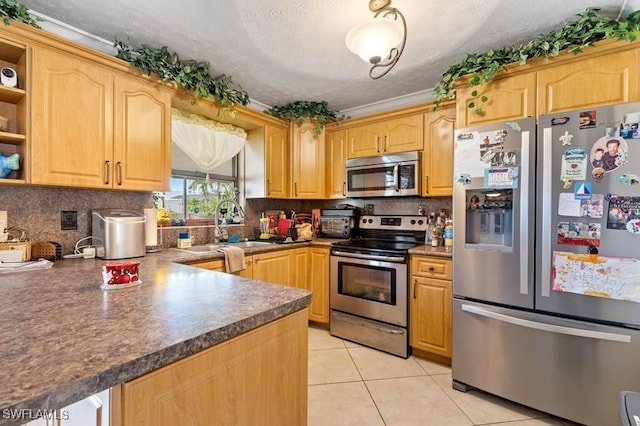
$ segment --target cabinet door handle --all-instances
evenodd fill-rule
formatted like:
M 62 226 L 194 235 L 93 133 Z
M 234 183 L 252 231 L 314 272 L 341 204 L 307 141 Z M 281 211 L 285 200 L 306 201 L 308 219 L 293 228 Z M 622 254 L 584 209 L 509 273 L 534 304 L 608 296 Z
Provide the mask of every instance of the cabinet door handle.
M 267 195 L 271 195 L 271 181 L 269 180 L 267 180 Z
M 123 170 L 122 162 L 118 162 L 116 163 L 117 179 L 117 185 L 121 186 L 122 184 L 122 168 Z
M 424 189 L 425 194 L 428 194 L 429 192 L 428 180 L 428 176 L 425 176 L 425 191 Z
M 298 195 L 298 183 L 296 182 L 294 182 L 294 196 L 297 197 Z
M 104 180 L 104 184 L 107 185 L 109 184 L 110 172 L 110 165 L 111 165 L 109 160 L 106 160 L 105 163 L 105 168 L 104 173 L 105 171 Z
M 343 186 L 342 195 L 345 196 L 346 196 L 346 182 L 343 182 Z
M 376 139 L 376 149 L 379 154 L 380 152 L 380 139 L 379 135 Z
M 413 299 L 416 299 L 416 291 L 417 283 L 417 279 L 414 279 L 413 292 Z
M 384 152 L 387 152 L 387 135 L 384 136 L 384 141 L 383 148 Z

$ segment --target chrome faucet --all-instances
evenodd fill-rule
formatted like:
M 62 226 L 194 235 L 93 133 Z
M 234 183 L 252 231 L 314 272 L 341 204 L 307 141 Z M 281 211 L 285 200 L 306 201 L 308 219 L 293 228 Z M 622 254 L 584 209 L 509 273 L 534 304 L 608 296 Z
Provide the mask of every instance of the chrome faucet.
M 226 203 L 236 207 L 241 220 L 245 220 L 245 213 L 241 206 L 237 200 L 238 191 L 236 190 L 234 193 L 234 199 L 227 198 L 220 200 L 216 206 L 215 210 L 214 219 L 214 243 L 219 243 L 222 235 L 219 222 L 219 213 L 222 205 Z

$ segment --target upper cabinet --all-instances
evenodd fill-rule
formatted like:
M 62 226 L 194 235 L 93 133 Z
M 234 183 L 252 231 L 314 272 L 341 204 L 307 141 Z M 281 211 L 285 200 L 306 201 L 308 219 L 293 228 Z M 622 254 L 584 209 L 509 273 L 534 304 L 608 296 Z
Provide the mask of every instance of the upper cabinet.
M 639 68 L 640 64 L 640 44 L 623 41 L 604 41 L 593 47 L 587 47 L 578 55 L 565 51 L 557 57 L 548 60 L 536 59 L 525 65 L 509 65 L 506 72 L 502 73 L 494 80 L 484 86 L 467 88 L 468 80 L 464 79 L 456 88 L 457 115 L 456 120 L 456 128 L 462 128 L 494 122 L 515 120 L 576 109 L 593 107 L 640 100 Z M 483 110 L 483 114 L 477 114 L 474 109 L 467 107 L 471 101 L 479 104 Z M 485 103 L 477 101 L 482 95 L 488 97 Z
M 168 190 L 171 170 L 170 157 L 170 118 L 171 94 L 133 77 L 118 74 L 107 68 L 53 49 L 33 47 L 33 91 L 38 96 L 32 103 L 31 126 L 31 183 L 35 184 L 131 190 Z
M 423 118 L 422 114 L 415 114 L 402 117 L 383 119 L 352 127 L 347 130 L 348 148 L 348 158 L 353 158 L 410 151 L 418 150 L 422 150 L 424 145 Z
M 455 119 L 455 105 L 441 106 L 434 111 L 427 112 L 424 116 L 424 129 L 425 133 L 423 157 L 423 173 L 422 196 L 451 196 L 453 188 L 453 151 Z
M 531 72 L 502 79 L 497 79 L 484 86 L 474 87 L 461 86 L 456 89 L 457 110 L 456 115 L 456 128 L 462 128 L 480 125 L 498 121 L 515 120 L 535 115 L 536 95 L 536 82 L 535 73 Z M 474 108 L 467 106 L 472 102 L 480 105 L 484 112 L 480 114 L 476 113 Z M 478 100 L 482 96 L 486 96 L 487 100 L 484 104 Z M 476 96 L 472 95 L 477 90 Z
M 538 101 L 538 115 L 555 113 L 585 107 L 600 106 L 640 100 L 640 93 L 638 79 L 638 70 L 640 58 L 640 51 L 636 49 L 579 60 L 537 71 Z
M 28 161 L 25 161 L 28 155 L 28 142 L 26 136 L 27 130 L 27 112 L 28 108 L 27 85 L 29 81 L 27 77 L 27 46 L 0 37 L 0 66 L 13 68 L 17 75 L 17 87 L 0 85 L 0 116 L 7 119 L 7 123 L 0 123 L 0 153 L 6 156 L 18 154 L 20 158 L 20 169 L 12 172 L 5 178 L 0 178 L 1 183 L 25 183 L 28 174 L 29 166 Z
M 245 146 L 244 161 L 245 191 L 247 198 L 287 198 L 289 194 L 289 160 L 290 156 L 289 129 L 283 122 L 281 125 L 268 122 L 262 125 L 258 130 L 250 132 Z
M 326 129 L 326 153 L 325 157 L 326 161 L 326 172 L 325 176 L 326 184 L 326 194 L 327 198 L 346 198 L 346 187 L 345 164 L 347 156 L 347 131 L 343 129 Z
M 286 198 L 289 194 L 288 186 L 289 168 L 289 136 L 288 129 L 284 127 L 280 127 L 267 124 L 265 127 L 265 138 L 264 142 L 265 146 L 266 191 L 267 198 Z
M 320 199 L 325 197 L 325 140 L 324 129 L 319 135 L 315 131 L 316 125 L 312 122 L 306 122 L 302 124 L 291 123 L 292 180 L 292 197 L 306 199 Z

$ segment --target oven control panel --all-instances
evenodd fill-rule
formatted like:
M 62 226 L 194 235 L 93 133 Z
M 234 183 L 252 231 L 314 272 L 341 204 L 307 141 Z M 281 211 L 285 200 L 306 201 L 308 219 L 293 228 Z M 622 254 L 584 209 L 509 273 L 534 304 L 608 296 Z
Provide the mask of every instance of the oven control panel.
M 427 216 L 382 215 L 366 215 L 361 217 L 360 222 L 360 228 L 363 229 L 399 230 L 406 231 L 426 231 L 427 227 Z

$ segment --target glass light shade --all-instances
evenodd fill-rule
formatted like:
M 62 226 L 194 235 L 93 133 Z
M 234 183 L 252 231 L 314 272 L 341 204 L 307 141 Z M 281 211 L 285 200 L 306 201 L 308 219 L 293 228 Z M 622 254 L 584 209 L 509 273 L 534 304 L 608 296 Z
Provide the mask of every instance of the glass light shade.
M 372 58 L 384 59 L 389 56 L 390 50 L 400 44 L 403 38 L 402 27 L 396 20 L 379 17 L 353 28 L 346 35 L 346 44 L 349 50 L 361 57 L 364 61 L 373 63 Z

